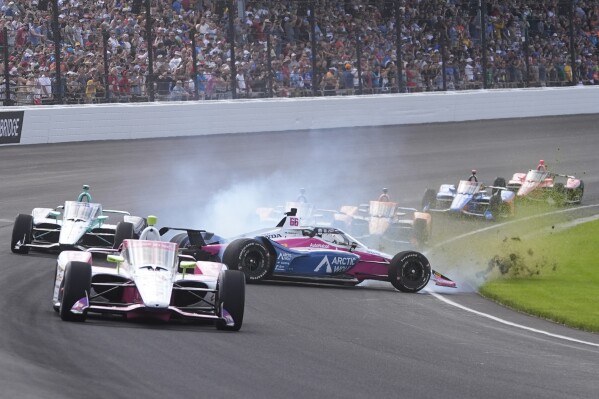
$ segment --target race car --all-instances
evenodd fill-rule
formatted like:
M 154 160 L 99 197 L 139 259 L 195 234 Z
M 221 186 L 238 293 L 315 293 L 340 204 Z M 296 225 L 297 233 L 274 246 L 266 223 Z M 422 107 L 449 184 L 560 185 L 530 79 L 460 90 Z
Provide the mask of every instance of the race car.
M 103 210 L 101 204 L 92 202 L 88 185 L 83 185 L 83 191 L 75 201 L 65 201 L 64 205 L 53 208 L 34 208 L 30 214 L 17 214 L 13 228 L 11 242 L 11 249 L 12 253 L 27 254 L 30 249 L 45 250 L 85 249 L 91 247 L 102 247 L 117 248 L 124 239 L 137 237 L 146 225 L 145 219 L 137 216 L 131 216 L 129 212 L 114 210 Z M 105 223 L 109 217 L 107 214 L 114 214 L 123 219 L 116 224 Z
M 495 220 L 512 216 L 515 214 L 514 193 L 506 189 L 506 183 L 504 178 L 497 177 L 492 186 L 485 186 L 481 183 L 476 181 L 461 180 L 457 187 L 452 184 L 442 184 L 439 190 L 427 189 L 423 195 L 422 204 L 423 210 L 434 212 L 446 212 L 483 217 L 488 220 Z M 491 193 L 487 193 L 487 189 L 491 189 Z
M 246 281 L 251 283 L 263 280 L 291 280 L 348 285 L 356 285 L 365 280 L 389 281 L 400 292 L 414 293 L 423 289 L 432 277 L 437 285 L 448 287 L 456 287 L 455 282 L 431 268 L 429 261 L 423 254 L 416 251 L 402 251 L 393 256 L 369 248 L 338 228 L 302 226 L 294 208 L 284 216 L 276 227 L 246 234 L 238 238 L 207 243 L 203 238 L 211 233 L 190 230 L 176 235 L 170 239 L 187 250 L 193 252 L 199 257 L 221 259 L 230 269 L 242 271 L 246 276 Z M 160 229 L 162 236 L 171 230 L 186 230 L 167 227 Z
M 337 227 L 347 229 L 350 233 L 359 237 L 373 242 L 380 238 L 384 238 L 400 244 L 409 244 L 413 247 L 421 247 L 430 239 L 432 232 L 432 222 L 431 215 L 427 212 L 421 212 L 414 208 L 400 207 L 396 202 L 384 201 L 369 201 L 369 203 L 356 206 L 342 206 L 339 212 L 335 213 L 333 225 Z
M 584 181 L 573 176 L 561 174 L 540 170 L 530 170 L 526 173 L 515 173 L 507 185 L 508 189 L 516 193 L 517 198 L 524 198 L 536 201 L 547 201 L 557 205 L 574 204 L 580 204 L 584 193 Z
M 283 206 L 269 207 L 260 207 L 255 210 L 258 217 L 260 226 L 271 226 L 279 221 L 289 210 L 293 208 L 297 209 L 297 216 L 301 219 L 303 224 L 309 224 L 330 225 L 333 220 L 333 215 L 336 211 L 317 209 L 313 203 L 307 203 L 291 201 L 287 201 Z
M 59 254 L 57 262 L 52 303 L 54 309 L 64 321 L 85 321 L 89 313 L 118 314 L 128 319 L 145 318 L 167 321 L 173 319 L 214 321 L 217 329 L 238 331 L 242 326 L 245 301 L 245 277 L 242 272 L 228 269 L 225 264 L 205 261 L 197 261 L 190 256 L 179 254 L 179 246 L 175 243 L 161 241 L 159 233 L 154 226 L 155 217 L 148 217 L 149 226 L 141 233 L 140 239 L 125 239 L 118 249 L 88 249 L 84 251 L 64 251 Z M 117 266 L 93 264 L 92 253 L 106 254 L 107 262 L 113 262 Z

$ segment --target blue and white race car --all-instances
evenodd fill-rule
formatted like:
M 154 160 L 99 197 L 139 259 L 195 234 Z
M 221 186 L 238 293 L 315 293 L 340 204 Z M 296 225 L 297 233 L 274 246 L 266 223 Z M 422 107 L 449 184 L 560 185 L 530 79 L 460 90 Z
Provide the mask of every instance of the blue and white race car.
M 457 187 L 452 184 L 442 184 L 439 190 L 430 189 L 426 190 L 422 200 L 422 206 L 425 211 L 436 212 L 446 212 L 483 217 L 488 220 L 494 220 L 501 218 L 509 217 L 514 215 L 514 200 L 515 194 L 506 188 L 506 182 L 504 178 L 497 177 L 492 186 L 485 186 L 481 183 L 476 181 L 461 180 Z M 487 193 L 487 189 L 491 189 L 491 193 Z

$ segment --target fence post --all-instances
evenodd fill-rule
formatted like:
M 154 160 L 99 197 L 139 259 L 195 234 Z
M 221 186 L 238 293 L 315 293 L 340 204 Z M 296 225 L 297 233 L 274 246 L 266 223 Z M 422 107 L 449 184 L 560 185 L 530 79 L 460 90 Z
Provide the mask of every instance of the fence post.
M 107 48 L 108 44 L 109 33 L 108 33 L 107 29 L 103 28 L 102 30 L 103 42 L 103 52 L 104 82 L 105 98 L 105 102 L 108 102 L 110 98 L 108 78 L 109 73 L 108 52 Z
M 192 61 L 193 65 L 192 67 L 193 71 L 194 93 L 194 100 L 199 100 L 199 90 L 197 76 L 198 78 L 197 63 L 197 57 L 196 40 L 195 42 L 196 34 L 196 30 L 194 25 L 190 30 L 190 38 L 192 49 Z
M 146 36 L 148 59 L 148 71 L 147 79 L 146 83 L 150 102 L 154 102 L 155 97 L 154 88 L 154 80 L 153 57 L 153 43 L 152 28 L 151 5 L 151 0 L 146 0 L 145 3 L 146 32 Z
M 228 7 L 228 29 L 230 57 L 231 86 L 232 99 L 237 99 L 237 78 L 236 80 L 237 71 L 235 63 L 235 36 L 234 23 L 235 13 L 233 9 L 234 4 L 233 0 L 229 0 L 227 3 Z
M 357 62 L 358 84 L 358 93 L 356 93 L 360 95 L 363 94 L 362 70 L 361 68 L 362 48 L 361 37 L 361 33 L 359 30 L 356 34 L 356 54 Z
M 273 85 L 272 62 L 271 56 L 272 46 L 271 37 L 272 27 L 272 22 L 267 24 L 264 31 L 266 35 L 267 53 L 267 75 L 268 95 L 269 99 L 273 97 Z
M 578 70 L 576 63 L 575 47 L 574 32 L 574 18 L 573 14 L 574 8 L 574 0 L 570 0 L 568 7 L 569 31 L 569 41 L 571 63 L 572 79 L 572 84 L 577 86 L 578 80 L 577 76 Z
M 315 8 L 314 6 L 315 0 L 311 0 L 309 4 L 310 19 L 311 39 L 311 53 L 312 75 L 312 83 L 311 81 L 312 89 L 312 95 L 317 97 L 317 84 L 319 84 L 318 76 L 316 66 L 316 55 L 317 51 L 316 32 L 316 21 Z
M 52 0 L 53 11 L 53 25 L 55 46 L 55 69 L 56 89 L 57 103 L 62 105 L 63 101 L 62 83 L 61 68 L 61 49 L 62 51 L 59 19 L 58 0 Z
M 524 52 L 525 56 L 526 76 L 525 82 L 527 88 L 530 87 L 530 63 L 529 56 L 530 58 L 529 41 L 529 29 L 528 22 L 526 19 L 524 22 Z
M 482 58 L 482 63 L 483 85 L 483 89 L 488 89 L 487 72 L 487 59 L 488 61 L 487 52 L 486 33 L 487 25 L 486 27 L 487 15 L 487 7 L 486 0 L 479 0 L 479 9 L 481 14 L 480 18 L 481 30 L 481 36 Z
M 397 55 L 396 58 L 397 68 L 398 90 L 399 93 L 405 93 L 405 88 L 403 78 L 403 70 L 402 47 L 402 38 L 401 36 L 403 15 L 401 15 L 400 1 L 398 0 L 396 2 L 395 18 L 396 32 L 396 51 Z
M 4 39 L 2 44 L 3 46 L 4 68 L 5 99 L 3 105 L 6 106 L 14 105 L 11 98 L 10 87 L 9 59 L 8 38 L 8 29 L 4 26 L 3 32 Z

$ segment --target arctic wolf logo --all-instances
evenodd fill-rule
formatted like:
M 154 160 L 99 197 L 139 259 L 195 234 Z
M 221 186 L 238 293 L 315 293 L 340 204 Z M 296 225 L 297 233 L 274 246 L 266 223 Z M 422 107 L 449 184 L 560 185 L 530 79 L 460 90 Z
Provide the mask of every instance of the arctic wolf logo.
M 332 262 L 330 262 L 327 256 L 324 256 L 322 260 L 314 270 L 315 272 L 319 272 L 325 266 L 326 273 L 339 272 L 344 272 L 350 268 L 356 263 L 356 259 L 352 258 L 340 257 L 342 256 L 334 257 L 332 258 Z

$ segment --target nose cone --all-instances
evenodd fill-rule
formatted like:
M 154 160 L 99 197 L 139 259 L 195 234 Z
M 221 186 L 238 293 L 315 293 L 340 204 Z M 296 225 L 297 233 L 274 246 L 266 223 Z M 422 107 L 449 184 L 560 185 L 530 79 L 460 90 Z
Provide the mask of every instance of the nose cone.
M 59 238 L 59 243 L 61 247 L 72 247 L 77 244 L 82 237 L 87 231 L 88 226 L 87 222 L 81 221 L 65 221 L 61 227 Z
M 144 304 L 149 309 L 162 310 L 167 309 L 170 304 L 172 289 L 172 284 L 168 272 L 160 270 L 144 269 L 137 271 L 135 281 L 136 285 Z

